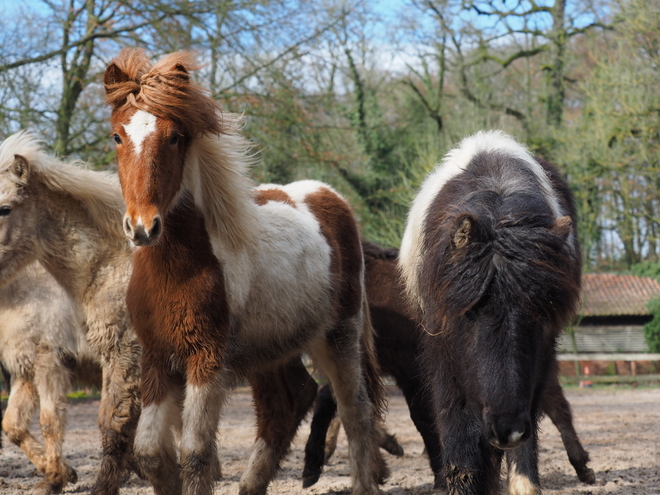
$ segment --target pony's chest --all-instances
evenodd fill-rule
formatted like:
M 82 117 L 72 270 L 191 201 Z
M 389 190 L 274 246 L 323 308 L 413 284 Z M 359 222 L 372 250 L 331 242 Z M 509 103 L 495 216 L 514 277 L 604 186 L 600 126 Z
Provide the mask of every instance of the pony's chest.
M 144 345 L 147 340 L 176 347 L 214 347 L 216 342 L 223 342 L 226 338 L 229 314 L 222 266 L 214 255 L 201 216 L 193 210 L 168 216 L 162 241 L 154 247 L 140 248 L 134 255 L 134 267 L 127 295 L 127 305 L 134 327 Z

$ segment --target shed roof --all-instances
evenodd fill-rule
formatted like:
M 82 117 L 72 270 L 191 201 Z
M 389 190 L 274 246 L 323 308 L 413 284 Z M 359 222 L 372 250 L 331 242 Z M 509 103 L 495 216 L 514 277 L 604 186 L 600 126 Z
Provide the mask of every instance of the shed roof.
M 646 315 L 650 314 L 645 305 L 652 299 L 660 296 L 660 282 L 653 278 L 630 275 L 608 274 L 591 274 L 582 275 L 582 307 L 581 312 L 582 316 Z

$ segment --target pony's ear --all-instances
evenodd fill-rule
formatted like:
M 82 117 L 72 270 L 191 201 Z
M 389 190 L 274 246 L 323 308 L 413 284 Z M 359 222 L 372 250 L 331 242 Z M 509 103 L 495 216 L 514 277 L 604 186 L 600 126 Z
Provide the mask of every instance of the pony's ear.
M 452 244 L 454 248 L 459 250 L 462 249 L 471 243 L 475 237 L 477 226 L 477 219 L 472 215 L 468 213 L 465 213 L 458 216 L 455 221 L 452 239 Z
M 126 82 L 130 79 L 128 75 L 118 67 L 116 63 L 112 61 L 108 66 L 105 71 L 104 76 L 104 85 L 107 93 L 113 91 L 112 86 L 118 84 Z
M 18 178 L 21 183 L 26 183 L 29 176 L 29 164 L 26 158 L 18 154 L 14 154 L 14 161 L 12 164 L 10 169 L 13 174 Z
M 177 63 L 173 68 L 173 70 L 177 73 L 176 77 L 184 81 L 188 81 L 190 77 L 188 71 L 183 64 Z
M 124 105 L 129 94 L 136 91 L 136 89 L 126 84 L 130 81 L 130 77 L 113 61 L 106 69 L 104 75 L 104 86 L 106 93 L 106 100 L 113 109 L 117 109 Z M 138 90 L 140 86 L 136 84 Z
M 572 230 L 573 222 L 570 216 L 566 215 L 556 219 L 551 226 L 550 229 L 554 234 L 566 241 L 568 237 Z

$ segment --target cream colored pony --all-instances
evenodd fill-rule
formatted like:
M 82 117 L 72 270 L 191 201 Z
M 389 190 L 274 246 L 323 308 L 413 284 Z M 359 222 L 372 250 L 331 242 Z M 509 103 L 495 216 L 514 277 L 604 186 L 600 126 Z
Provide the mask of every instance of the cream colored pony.
M 73 301 L 80 315 L 87 342 L 100 359 L 103 373 L 103 386 L 98 422 L 101 430 L 103 451 L 100 471 L 92 490 L 92 494 L 114 494 L 118 492 L 120 479 L 131 458 L 133 440 L 140 410 L 139 390 L 141 349 L 129 324 L 125 303 L 126 288 L 132 268 L 132 257 L 120 225 L 124 207 L 116 175 L 93 171 L 55 159 L 44 152 L 35 138 L 30 133 L 20 132 L 10 137 L 0 145 L 0 283 L 7 283 L 29 264 L 37 260 L 57 281 Z
M 20 272 L 16 279 L 0 289 L 0 361 L 11 377 L 11 390 L 2 426 L 9 439 L 23 450 L 33 464 L 46 478 L 35 486 L 35 493 L 59 493 L 66 483 L 77 481 L 76 471 L 62 460 L 62 451 L 65 426 L 66 394 L 71 390 L 72 380 L 100 386 L 100 357 L 91 349 L 81 330 L 81 319 L 73 303 L 51 276 L 38 264 L 32 264 Z M 45 446 L 29 432 L 29 421 L 39 404 L 41 430 Z

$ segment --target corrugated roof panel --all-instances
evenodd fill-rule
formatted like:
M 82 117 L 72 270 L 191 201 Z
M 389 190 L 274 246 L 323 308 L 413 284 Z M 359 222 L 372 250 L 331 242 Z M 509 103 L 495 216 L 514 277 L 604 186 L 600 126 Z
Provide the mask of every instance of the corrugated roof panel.
M 649 315 L 646 305 L 652 299 L 660 296 L 660 282 L 652 278 L 629 275 L 605 274 L 582 274 L 582 303 L 581 316 Z

